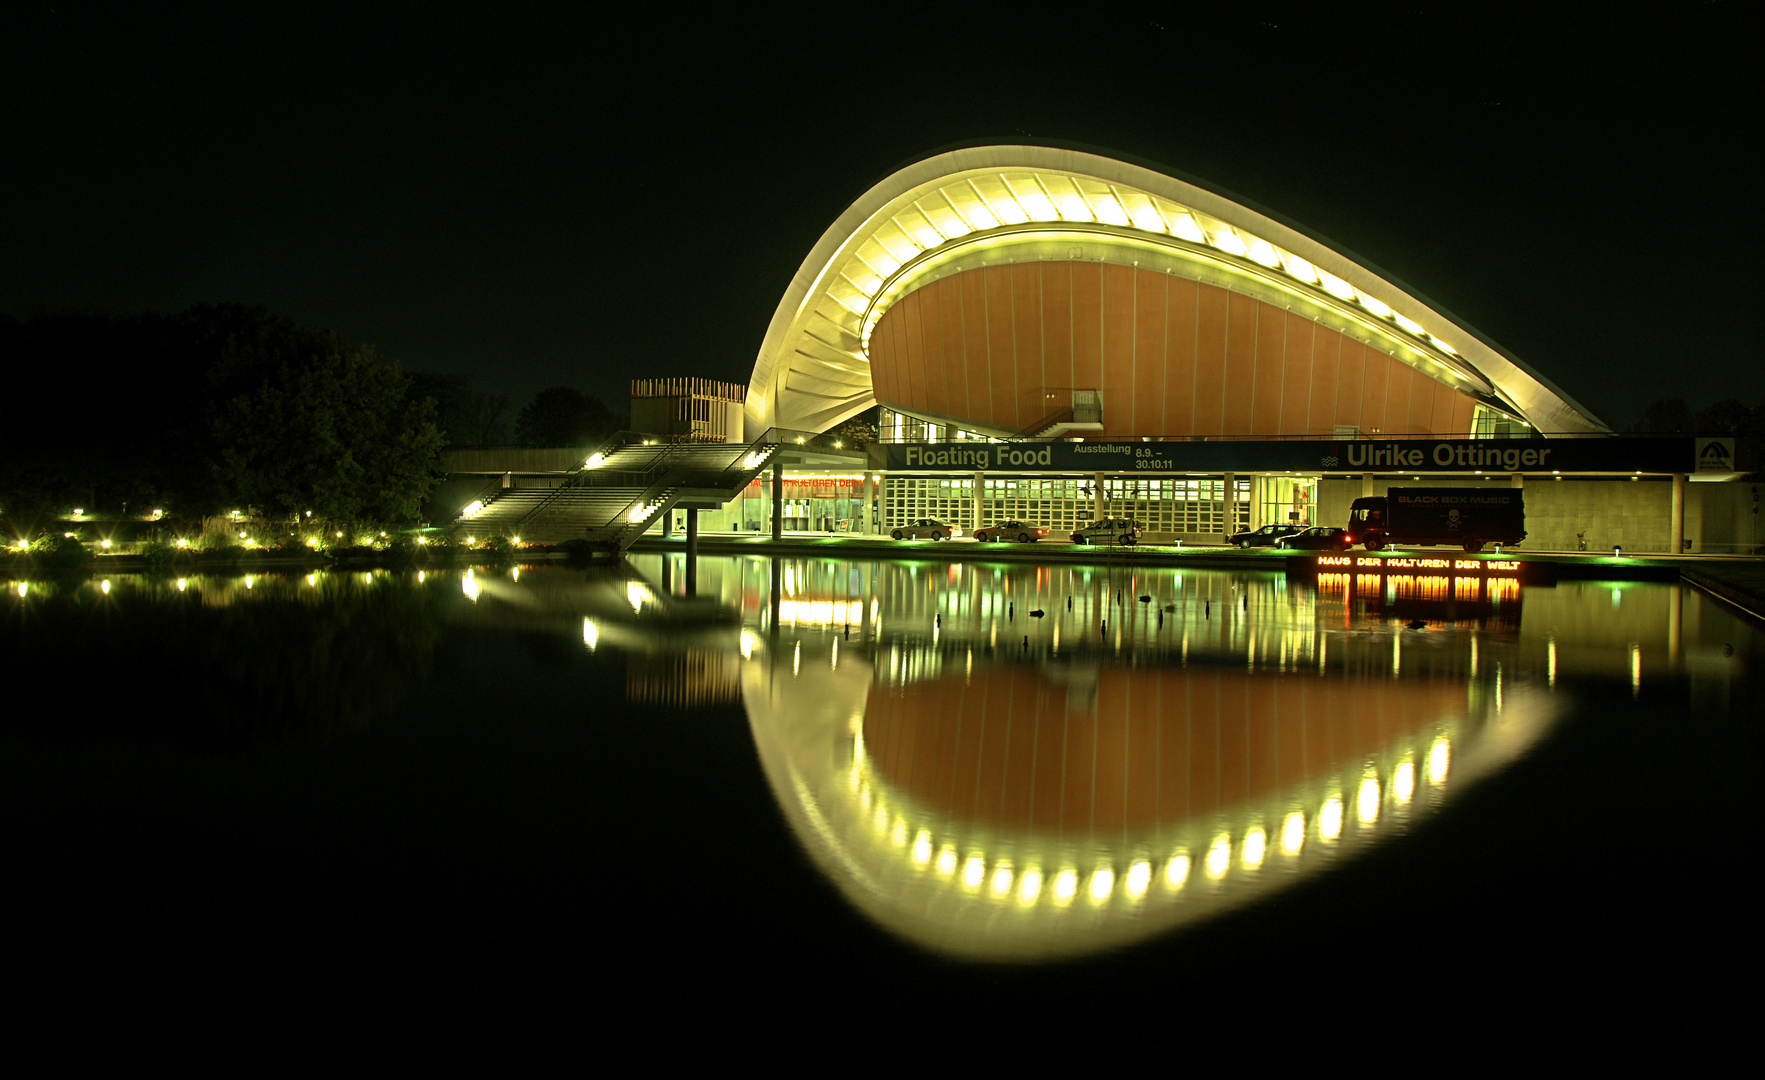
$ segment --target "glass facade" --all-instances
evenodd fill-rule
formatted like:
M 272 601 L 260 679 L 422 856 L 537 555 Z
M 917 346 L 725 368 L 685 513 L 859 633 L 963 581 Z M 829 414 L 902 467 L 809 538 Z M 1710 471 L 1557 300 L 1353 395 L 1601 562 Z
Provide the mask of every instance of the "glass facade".
M 974 521 L 974 479 L 888 476 L 885 480 L 884 532 L 920 518 L 937 518 L 965 532 L 1009 518 L 1061 532 L 1072 530 L 1094 518 L 1097 504 L 1092 479 L 1080 477 L 1016 477 L 984 480 L 981 521 Z M 1236 481 L 1235 519 L 1228 531 L 1222 478 L 1130 478 L 1104 480 L 1103 514 L 1137 519 L 1148 533 L 1214 534 L 1243 529 L 1248 526 L 1251 492 L 1249 479 Z

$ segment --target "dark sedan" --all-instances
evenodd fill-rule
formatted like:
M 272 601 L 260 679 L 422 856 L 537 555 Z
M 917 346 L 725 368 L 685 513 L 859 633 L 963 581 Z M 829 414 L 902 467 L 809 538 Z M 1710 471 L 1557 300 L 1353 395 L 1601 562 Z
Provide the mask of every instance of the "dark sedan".
M 1276 541 L 1276 547 L 1288 549 L 1338 551 L 1347 550 L 1352 544 L 1352 540 L 1346 529 L 1330 527 L 1313 527 L 1292 535 L 1283 537 Z
M 1304 530 L 1305 526 L 1269 524 L 1255 530 L 1237 533 L 1228 537 L 1228 544 L 1242 548 L 1276 546 L 1278 541 L 1284 537 L 1298 534 Z

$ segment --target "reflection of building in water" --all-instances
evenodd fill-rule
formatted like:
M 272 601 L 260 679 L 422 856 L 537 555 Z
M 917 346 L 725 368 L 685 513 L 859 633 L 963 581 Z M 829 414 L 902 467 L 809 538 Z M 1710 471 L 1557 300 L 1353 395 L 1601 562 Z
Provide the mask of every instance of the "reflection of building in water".
M 967 676 L 894 687 L 872 686 L 864 711 L 863 746 L 876 777 L 925 808 L 980 824 L 1066 836 L 1149 835 L 1354 765 L 1464 709 L 1465 686 L 1441 681 L 1397 682 L 1264 674 L 1200 665 L 1188 668 L 1144 670 L 1111 666 L 1091 673 L 1082 688 L 1026 666 L 986 666 Z
M 929 948 L 974 958 L 1012 960 L 1088 953 L 1174 927 L 1259 895 L 1408 823 L 1414 814 L 1438 804 L 1449 789 L 1511 758 L 1543 731 L 1553 711 L 1547 694 L 1475 680 L 1234 670 L 1221 667 L 1004 666 L 929 648 L 896 650 L 897 677 L 891 679 L 835 640 L 806 650 L 801 640 L 743 667 L 743 695 L 768 781 L 807 850 L 855 904 L 878 922 Z
M 687 707 L 728 703 L 740 698 L 740 653 L 690 649 L 674 653 L 649 654 L 633 653 L 627 659 L 626 700 L 671 707 Z

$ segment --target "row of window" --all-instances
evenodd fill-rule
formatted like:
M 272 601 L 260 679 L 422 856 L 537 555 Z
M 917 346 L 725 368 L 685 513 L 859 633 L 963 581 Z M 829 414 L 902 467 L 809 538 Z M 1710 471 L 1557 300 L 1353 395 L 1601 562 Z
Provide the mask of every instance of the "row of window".
M 888 476 L 885 480 L 884 530 L 902 526 L 918 518 L 936 518 L 966 531 L 1009 518 L 1057 530 L 1071 530 L 1094 518 L 1098 508 L 1086 482 L 1061 479 L 988 480 L 983 494 L 981 521 L 974 521 L 974 481 Z M 1180 533 L 1221 533 L 1248 528 L 1250 482 L 1236 481 L 1237 497 L 1230 529 L 1226 517 L 1223 481 L 1216 480 L 1106 481 L 1104 489 L 1103 514 L 1135 518 L 1149 531 Z M 1083 484 L 1087 492 L 1081 493 L 1076 485 Z

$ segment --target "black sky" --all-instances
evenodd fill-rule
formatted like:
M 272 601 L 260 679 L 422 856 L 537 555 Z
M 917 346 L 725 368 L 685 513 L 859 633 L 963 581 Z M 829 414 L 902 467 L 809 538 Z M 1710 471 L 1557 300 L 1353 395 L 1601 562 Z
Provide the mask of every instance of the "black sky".
M 376 344 L 410 368 L 464 372 L 520 401 L 545 384 L 577 383 L 618 402 L 633 375 L 694 374 L 745 382 L 778 297 L 817 236 L 850 201 L 893 167 L 947 143 L 1028 137 L 1082 142 L 1169 164 L 1304 224 L 1422 291 L 1619 424 L 1657 397 L 1765 399 L 1758 321 L 1758 29 L 1754 6 L 1731 3 L 1534 7 L 1223 4 L 994 9 L 971 6 L 865 8 L 846 20 L 823 9 L 647 7 L 618 21 L 515 7 L 129 6 L 58 2 L 13 5 L 0 35 L 0 309 L 174 310 L 198 301 L 245 301 Z

